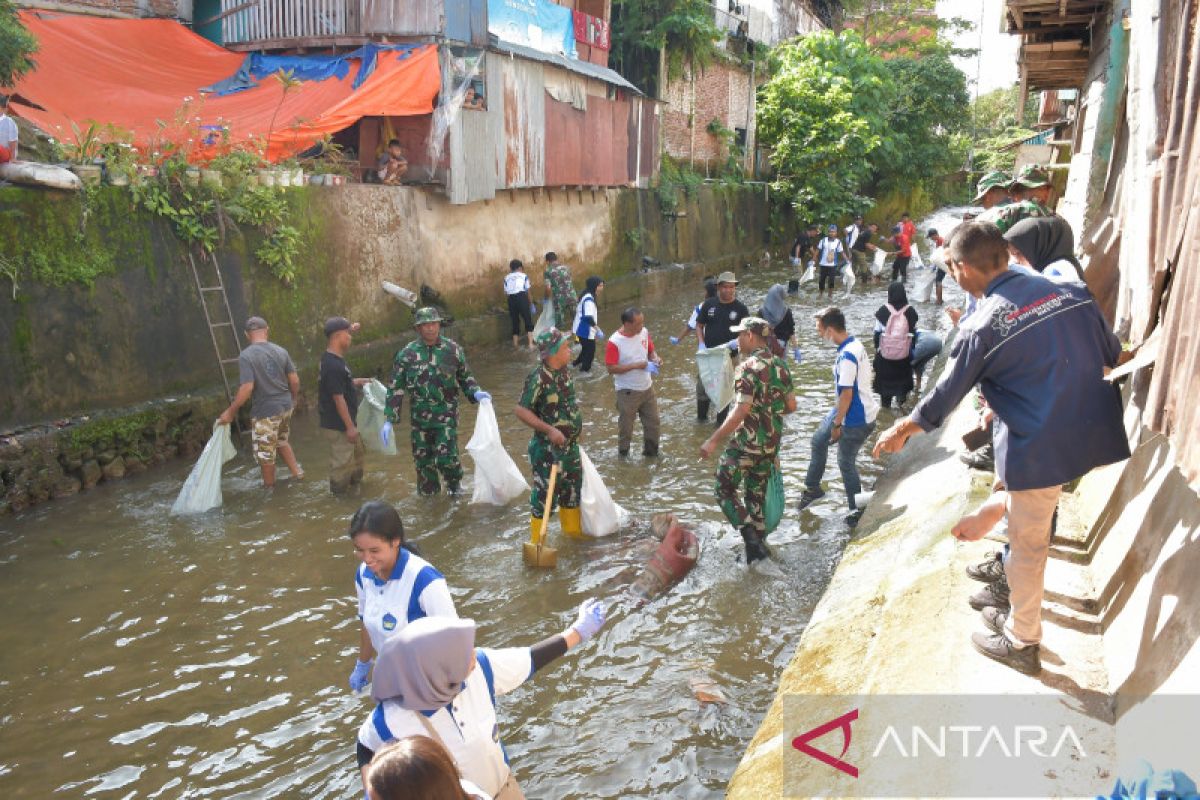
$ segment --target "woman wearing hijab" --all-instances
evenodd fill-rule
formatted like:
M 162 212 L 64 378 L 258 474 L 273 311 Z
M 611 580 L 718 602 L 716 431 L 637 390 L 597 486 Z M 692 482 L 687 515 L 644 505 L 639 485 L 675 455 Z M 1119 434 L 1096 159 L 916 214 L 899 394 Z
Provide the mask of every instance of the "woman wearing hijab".
M 890 408 L 892 399 L 896 397 L 897 405 L 902 405 L 914 387 L 912 363 L 912 341 L 918 318 L 916 310 L 909 305 L 904 285 L 901 281 L 894 281 L 889 285 L 887 302 L 876 311 L 874 339 L 875 348 L 873 390 L 880 395 L 881 403 L 884 408 Z M 899 347 L 893 347 L 890 338 L 905 338 Z
M 771 327 L 772 335 L 768 337 L 768 344 L 773 354 L 781 357 L 785 356 L 787 343 L 795 333 L 795 325 L 793 315 L 786 302 L 786 286 L 782 284 L 774 284 L 769 291 L 759 312 L 759 316 L 767 320 Z
M 599 276 L 590 276 L 586 282 L 586 287 L 578 302 L 572 330 L 579 339 L 582 346 L 581 352 L 573 363 L 584 373 L 590 373 L 595 354 L 596 339 L 605 336 L 597 323 L 598 316 L 597 297 L 605 284 Z
M 1004 238 L 1008 241 L 1010 254 L 1014 262 L 1040 273 L 1048 279 L 1056 283 L 1073 282 L 1082 282 L 1081 268 L 1074 254 L 1074 241 L 1073 232 L 1068 223 L 1058 215 L 1044 217 L 1033 217 L 1024 219 L 1014 225 L 1005 233 Z
M 476 624 L 471 620 L 431 617 L 415 620 L 383 645 L 378 657 L 371 695 L 379 704 L 358 730 L 357 756 L 365 787 L 369 786 L 367 769 L 376 751 L 391 741 L 414 735 L 435 739 L 450 753 L 463 777 L 498 800 L 523 800 L 524 796 L 508 766 L 498 730 L 495 698 L 516 689 L 537 671 L 599 632 L 607 617 L 604 603 L 593 598 L 582 603 L 576 620 L 566 631 L 532 646 L 495 649 L 474 647 Z

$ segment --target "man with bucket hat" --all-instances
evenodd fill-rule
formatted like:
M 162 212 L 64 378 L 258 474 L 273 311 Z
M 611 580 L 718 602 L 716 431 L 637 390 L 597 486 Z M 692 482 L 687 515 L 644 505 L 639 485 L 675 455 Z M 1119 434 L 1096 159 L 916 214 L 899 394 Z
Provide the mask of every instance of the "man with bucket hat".
M 1043 168 L 1030 164 L 1022 168 L 1011 181 L 1007 189 L 1014 202 L 992 208 L 979 216 L 979 221 L 993 222 L 1000 230 L 1004 234 L 1022 219 L 1054 216 L 1054 212 L 1045 204 L 1052 190 L 1048 174 Z
M 700 448 L 701 458 L 708 458 L 727 437 L 733 437 L 721 456 L 716 475 L 716 494 L 725 517 L 739 530 L 744 542 L 747 564 L 769 557 L 770 553 L 764 541 L 766 533 L 764 509 L 767 487 L 779 450 L 783 427 L 783 415 L 794 412 L 797 405 L 790 372 L 785 361 L 771 353 L 766 339 L 772 328 L 766 319 L 749 316 L 731 330 L 737 334 L 739 349 L 747 355 L 738 367 L 734 377 L 735 395 L 732 411 L 724 422 Z
M 980 204 L 986 210 L 1005 204 L 1008 199 L 1008 187 L 1011 182 L 1011 178 L 1005 172 L 997 170 L 989 172 L 982 176 L 977 185 L 977 192 L 973 202 Z
M 515 411 L 517 418 L 534 431 L 527 449 L 534 480 L 530 497 L 531 530 L 536 540 L 540 536 L 543 514 L 551 513 L 557 503 L 563 535 L 582 538 L 581 502 L 582 468 L 578 439 L 582 430 L 582 415 L 578 404 L 574 382 L 567 366 L 571 359 L 568 334 L 553 328 L 534 337 L 541 361 L 528 377 Z M 560 466 L 555 485 L 555 497 L 547 497 L 550 474 L 555 461 Z
M 749 309 L 740 301 L 736 299 L 737 279 L 732 271 L 726 271 L 719 274 L 716 280 L 717 288 L 716 296 L 706 299 L 699 309 L 696 327 L 700 351 L 719 347 L 729 347 L 732 351 L 737 349 L 737 336 L 731 329 L 750 314 Z M 707 422 L 711 401 L 698 374 L 696 384 L 697 408 L 697 418 L 699 422 Z M 724 422 L 728 409 L 718 409 L 717 423 Z
M 411 447 L 416 471 L 418 492 L 422 495 L 438 494 L 443 479 L 449 494 L 458 494 L 464 472 L 459 457 L 457 437 L 459 389 L 473 402 L 490 399 L 490 395 L 481 389 L 469 369 L 463 347 L 441 334 L 442 318 L 437 308 L 423 306 L 414 313 L 414 325 L 419 337 L 401 349 L 395 356 L 392 382 L 387 395 L 386 414 L 390 424 L 385 425 L 382 435 L 391 435 L 391 423 L 399 420 L 405 396 L 409 398 Z

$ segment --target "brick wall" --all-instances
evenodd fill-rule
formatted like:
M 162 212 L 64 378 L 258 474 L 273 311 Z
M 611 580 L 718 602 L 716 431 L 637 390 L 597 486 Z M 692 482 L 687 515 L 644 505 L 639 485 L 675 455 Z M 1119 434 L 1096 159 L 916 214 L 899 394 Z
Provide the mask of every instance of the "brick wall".
M 706 130 L 714 118 L 731 130 L 746 127 L 750 92 L 750 70 L 724 62 L 709 65 L 703 73 L 696 72 L 694 81 L 687 74 L 668 83 L 664 96 L 663 123 L 663 150 L 674 159 L 699 165 L 715 166 L 726 159 L 722 140 Z M 751 146 L 753 142 L 753 120 L 748 134 Z
M 187 8 L 182 10 L 180 0 L 64 0 L 60 2 L 53 0 L 17 0 L 16 5 L 25 8 L 42 8 L 68 12 L 106 16 L 145 17 L 190 17 L 191 2 L 186 3 Z

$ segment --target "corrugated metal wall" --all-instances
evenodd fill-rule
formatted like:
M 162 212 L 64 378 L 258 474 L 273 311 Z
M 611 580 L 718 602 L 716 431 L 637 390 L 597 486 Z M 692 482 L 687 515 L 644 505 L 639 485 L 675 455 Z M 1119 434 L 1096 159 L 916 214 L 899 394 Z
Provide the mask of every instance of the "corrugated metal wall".
M 545 105 L 549 100 L 544 89 L 544 67 L 540 63 L 512 58 L 490 57 L 493 68 L 489 73 L 489 80 L 500 89 L 494 93 L 500 96 L 500 107 L 489 109 L 500 123 L 496 127 L 500 134 L 495 140 L 497 188 L 517 188 L 541 186 L 545 184 Z
M 629 154 L 631 103 L 625 99 L 611 100 L 589 95 L 587 112 L 580 111 L 568 104 L 546 97 L 546 154 L 545 183 L 549 186 L 617 186 L 630 184 Z

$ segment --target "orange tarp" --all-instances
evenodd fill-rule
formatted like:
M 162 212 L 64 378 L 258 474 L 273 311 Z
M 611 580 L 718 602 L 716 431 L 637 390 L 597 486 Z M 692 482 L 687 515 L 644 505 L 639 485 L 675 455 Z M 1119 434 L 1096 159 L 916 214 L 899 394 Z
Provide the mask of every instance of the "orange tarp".
M 264 141 L 270 130 L 270 159 L 283 158 L 357 122 L 363 116 L 404 116 L 430 113 L 441 83 L 436 47 L 422 47 L 404 58 L 394 51 L 379 52 L 376 69 L 356 91 L 351 89 L 357 62 L 345 78 L 303 82 L 286 93 L 279 81 L 267 77 L 257 87 L 223 97 L 201 95 L 198 90 L 235 74 L 245 56 L 225 50 L 170 20 L 110 19 L 23 10 L 19 18 L 39 42 L 35 69 L 18 80 L 11 109 L 60 141 L 73 141 L 72 122 L 85 129 L 90 121 L 131 130 L 140 149 L 166 139 L 202 150 L 198 142 L 185 141 L 204 134 L 200 126 L 226 126 L 230 142 Z

